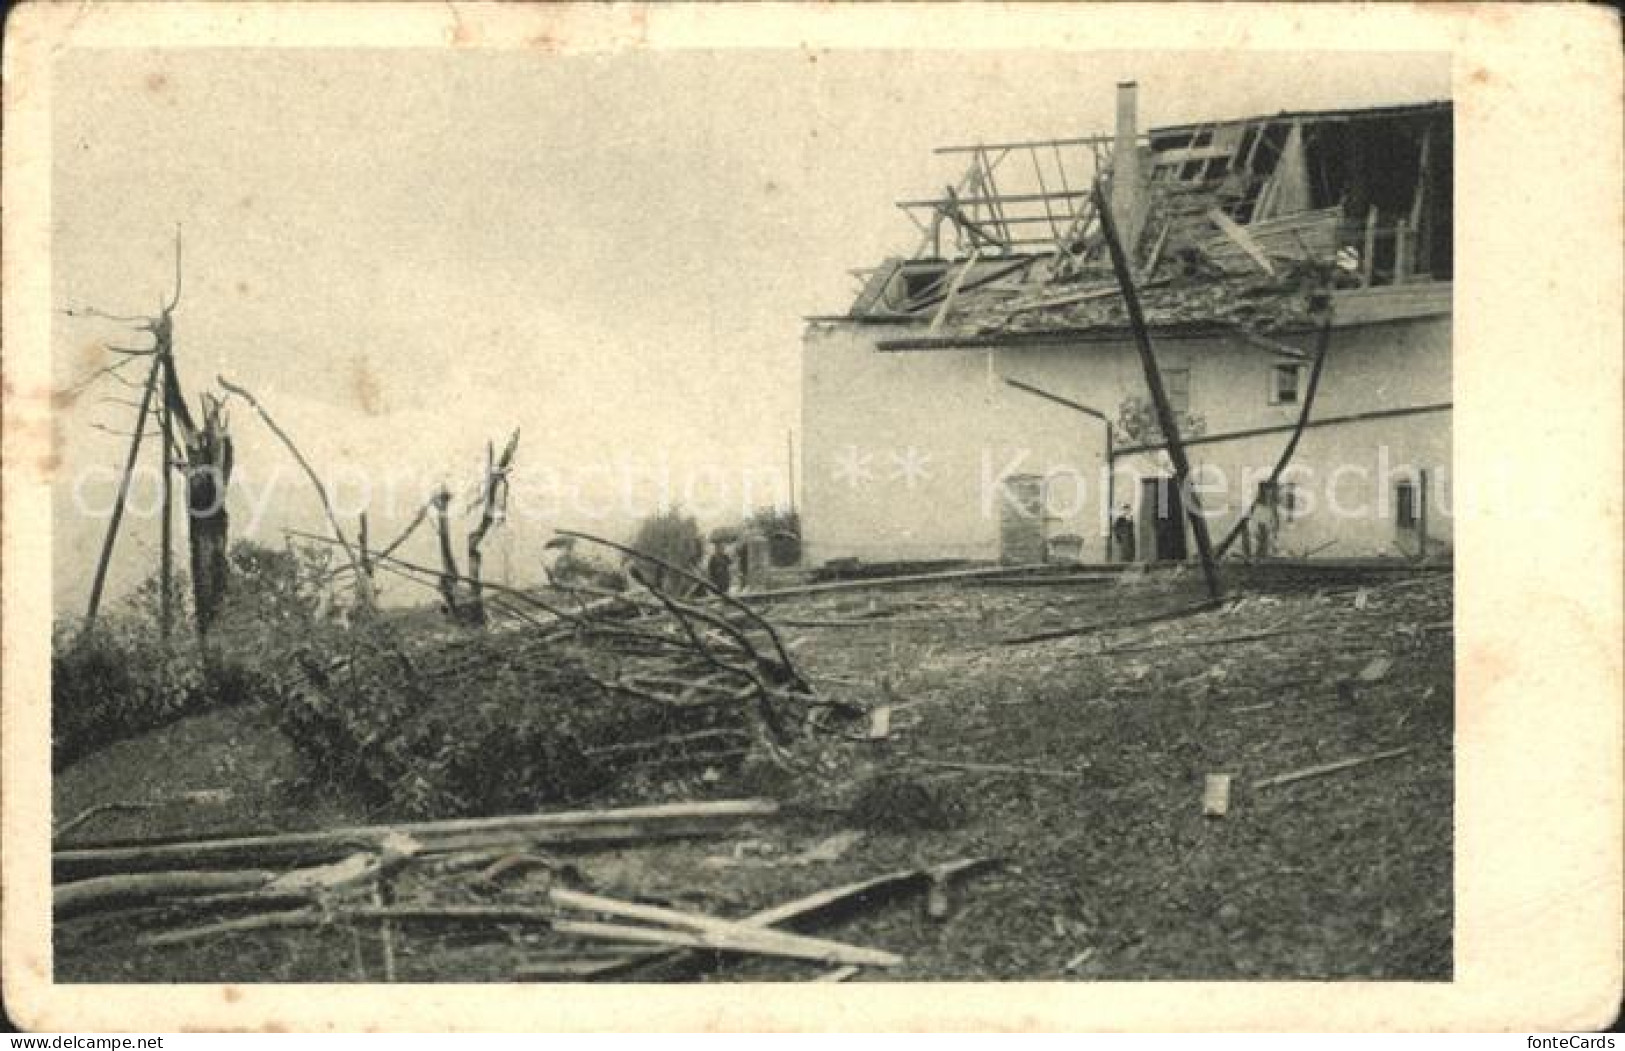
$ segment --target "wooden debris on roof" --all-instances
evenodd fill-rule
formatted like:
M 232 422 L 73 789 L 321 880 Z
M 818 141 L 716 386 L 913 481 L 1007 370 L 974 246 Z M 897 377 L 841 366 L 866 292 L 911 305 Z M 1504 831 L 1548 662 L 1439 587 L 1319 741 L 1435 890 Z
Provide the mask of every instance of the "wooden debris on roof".
M 1342 218 L 1341 209 L 1334 207 L 1257 221 L 1240 228 L 1266 259 L 1295 259 L 1304 261 L 1328 263 L 1337 255 Z M 1228 273 L 1245 273 L 1253 271 L 1250 257 L 1227 232 L 1200 241 L 1197 246 L 1205 258 Z
M 1270 277 L 1275 275 L 1275 270 L 1263 248 L 1255 241 L 1247 229 L 1234 222 L 1219 207 L 1212 207 L 1206 214 L 1209 219 L 1220 232 L 1229 248 L 1237 249 L 1249 260 Z

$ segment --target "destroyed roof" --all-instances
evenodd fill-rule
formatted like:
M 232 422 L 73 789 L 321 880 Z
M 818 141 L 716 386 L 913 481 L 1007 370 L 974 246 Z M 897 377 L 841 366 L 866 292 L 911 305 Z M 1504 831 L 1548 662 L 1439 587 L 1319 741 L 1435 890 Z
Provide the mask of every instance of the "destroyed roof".
M 996 336 L 1107 336 L 1125 332 L 1127 321 L 1089 189 L 1098 182 L 1113 203 L 1149 324 L 1164 331 L 1240 329 L 1260 335 L 1309 325 L 1311 297 L 1331 288 L 1360 288 L 1448 280 L 1451 272 L 1452 103 L 1445 101 L 1361 109 L 1305 111 L 1161 127 L 1125 140 L 1137 142 L 1125 195 L 1111 192 L 1119 177 L 1111 138 L 1102 136 L 938 150 L 972 157 L 965 175 L 940 198 L 899 202 L 923 233 L 913 258 L 895 258 L 860 274 L 864 282 L 846 320 L 928 325 L 928 335 L 882 341 L 881 350 L 949 346 Z
M 1273 115 L 1258 115 L 1162 126 L 1150 129 L 1149 134 L 1153 138 L 1225 124 L 1245 124 L 1265 121 L 1276 122 L 1304 121 L 1317 123 L 1353 120 L 1381 120 L 1427 114 L 1448 113 L 1454 104 L 1449 100 L 1435 100 L 1424 102 L 1372 107 L 1364 107 L 1312 110 L 1280 111 Z

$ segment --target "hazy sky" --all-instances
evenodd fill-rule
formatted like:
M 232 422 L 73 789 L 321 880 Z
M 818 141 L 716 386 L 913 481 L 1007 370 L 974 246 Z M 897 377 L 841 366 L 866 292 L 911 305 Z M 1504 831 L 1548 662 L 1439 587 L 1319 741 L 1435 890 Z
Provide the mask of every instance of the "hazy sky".
M 932 146 L 1110 130 L 1116 81 L 1138 79 L 1144 126 L 1289 109 L 1415 101 L 1449 96 L 1448 62 L 1434 55 L 827 51 L 637 52 L 590 56 L 478 51 L 68 51 L 60 57 L 53 86 L 53 305 L 93 305 L 114 313 L 150 313 L 171 284 L 173 227 L 184 226 L 186 289 L 176 317 L 177 358 L 192 401 L 221 374 L 254 390 L 354 511 L 369 490 L 377 536 L 406 521 L 427 483 L 468 484 L 484 441 L 523 427 L 516 483 L 546 483 L 487 564 L 529 581 L 548 531 L 608 508 L 607 532 L 625 532 L 617 473 L 634 468 L 633 508 L 654 503 L 663 471 L 674 496 L 720 520 L 739 508 L 745 477 L 769 504 L 784 468 L 786 431 L 798 430 L 801 317 L 844 310 L 856 286 L 847 269 L 912 251 L 918 235 L 891 202 L 933 192 L 959 174 Z M 112 496 L 108 478 L 84 473 L 121 463 L 124 441 L 88 424 L 127 428 L 131 408 L 95 399 L 133 393 L 103 382 L 63 412 L 56 507 L 56 600 L 81 606 L 104 520 L 78 510 L 74 486 L 94 510 Z M 319 509 L 283 451 L 243 405 L 232 412 L 241 487 L 231 502 L 234 532 L 281 544 L 280 525 L 322 529 Z M 99 340 L 126 337 L 116 326 L 60 317 L 54 324 L 55 382 L 64 387 L 100 363 Z M 122 589 L 151 566 L 157 534 L 149 485 L 121 541 L 113 587 Z M 429 561 L 427 535 L 408 554 Z

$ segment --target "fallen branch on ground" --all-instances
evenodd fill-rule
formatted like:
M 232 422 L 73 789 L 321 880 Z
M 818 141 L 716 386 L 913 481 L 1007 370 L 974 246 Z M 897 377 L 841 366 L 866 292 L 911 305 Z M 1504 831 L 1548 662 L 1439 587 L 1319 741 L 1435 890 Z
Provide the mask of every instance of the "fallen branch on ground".
M 1007 646 L 1022 645 L 1080 636 L 1098 632 L 1138 626 L 1183 618 L 1220 608 L 1225 601 L 1210 599 L 1167 612 L 1112 622 L 1102 622 L 1070 628 L 1053 630 L 1001 640 L 998 644 Z
M 1103 648 L 1101 654 L 1112 654 L 1153 651 L 1163 649 L 1239 643 L 1257 641 L 1297 634 L 1324 632 L 1325 626 L 1315 625 L 1244 634 L 1193 639 L 1185 638 L 1163 642 Z
M 922 759 L 911 759 L 910 765 L 923 766 L 979 772 L 1070 778 L 1085 776 L 1090 772 L 1087 768 L 1080 770 L 1071 770 L 961 761 Z
M 1251 785 L 1255 791 L 1321 776 L 1404 755 L 1413 751 L 1412 745 L 1367 756 L 1339 761 L 1315 766 L 1292 772 L 1256 780 Z
M 224 802 L 233 796 L 231 789 L 210 789 L 186 792 L 172 798 L 144 801 L 120 800 L 101 803 L 89 807 L 57 826 L 53 831 L 53 839 L 59 840 L 71 831 L 104 814 L 154 809 L 169 806 Z

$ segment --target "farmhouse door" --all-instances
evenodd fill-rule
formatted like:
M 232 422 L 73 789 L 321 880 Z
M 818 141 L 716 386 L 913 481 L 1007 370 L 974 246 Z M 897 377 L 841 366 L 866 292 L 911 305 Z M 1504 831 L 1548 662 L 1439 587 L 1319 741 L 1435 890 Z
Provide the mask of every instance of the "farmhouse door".
M 1013 475 L 1003 480 L 1004 493 L 1001 501 L 1000 542 L 1000 561 L 1005 564 L 1036 564 L 1044 561 L 1044 487 L 1042 477 L 1037 475 Z
M 1139 539 L 1143 561 L 1183 561 L 1187 556 L 1185 529 L 1185 517 L 1179 493 L 1170 476 L 1141 479 L 1140 520 Z

